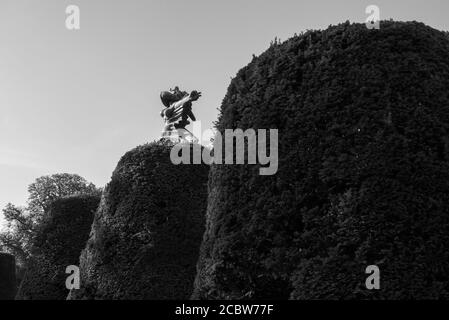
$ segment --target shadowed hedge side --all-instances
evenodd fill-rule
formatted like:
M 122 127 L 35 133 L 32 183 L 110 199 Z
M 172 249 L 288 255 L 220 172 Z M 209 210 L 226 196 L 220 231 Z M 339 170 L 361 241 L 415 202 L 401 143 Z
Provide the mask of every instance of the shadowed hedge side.
M 53 202 L 43 221 L 33 242 L 32 257 L 16 298 L 20 300 L 61 300 L 66 299 L 68 292 L 65 283 L 66 279 L 69 275 L 65 273 L 67 265 L 79 265 L 79 256 L 87 241 L 94 215 L 100 200 L 97 196 L 84 195 L 62 198 Z
M 192 293 L 199 248 L 204 231 L 207 191 L 207 180 L 209 168 L 207 165 L 172 165 L 170 158 L 171 142 L 155 142 L 134 149 L 123 156 L 113 174 L 111 181 L 105 189 L 101 203 L 96 215 L 88 244 L 81 257 L 82 289 L 71 293 L 70 299 L 184 299 L 189 297 Z
M 13 300 L 14 298 L 16 289 L 15 260 L 14 256 L 6 253 L 0 253 L 0 300 Z
M 200 255 L 194 298 L 205 299 L 308 299 L 449 298 L 449 41 L 447 35 L 420 23 L 382 22 L 380 30 L 368 30 L 364 24 L 344 24 L 321 31 L 311 31 L 280 44 L 276 43 L 239 72 L 232 81 L 222 105 L 218 126 L 219 131 L 232 128 L 279 129 L 279 172 L 273 176 L 259 176 L 256 166 L 215 166 L 211 168 L 207 227 Z M 381 290 L 368 291 L 365 286 L 365 267 L 376 264 L 381 270 Z

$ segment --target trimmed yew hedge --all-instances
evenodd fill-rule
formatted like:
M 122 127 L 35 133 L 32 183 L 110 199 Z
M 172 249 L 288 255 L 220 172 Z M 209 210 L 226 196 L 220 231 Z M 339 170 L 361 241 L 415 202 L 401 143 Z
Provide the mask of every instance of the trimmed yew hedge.
M 279 129 L 279 170 L 275 176 L 260 176 L 257 166 L 238 166 L 214 165 L 211 169 L 206 231 L 200 254 L 194 297 L 200 299 L 263 299 L 268 298 L 291 299 L 398 299 L 449 298 L 449 39 L 446 34 L 416 22 L 391 22 L 381 22 L 381 30 L 368 30 L 364 24 L 342 24 L 323 31 L 311 31 L 293 38 L 281 44 L 275 43 L 264 53 L 240 71 L 232 81 L 222 105 L 217 127 L 221 132 L 228 128 L 250 128 Z M 377 264 L 381 273 L 381 289 L 370 291 L 365 288 L 365 267 Z
M 204 231 L 207 194 L 207 181 L 209 165 L 172 165 L 170 158 L 171 142 L 154 142 L 134 149 L 123 156 L 113 174 L 111 181 L 105 189 L 101 203 L 95 217 L 91 235 L 86 248 L 81 257 L 82 289 L 71 293 L 70 299 L 185 299 L 191 295 L 200 245 Z
M 89 235 L 94 215 L 100 201 L 99 197 L 88 195 L 81 195 L 62 198 L 53 202 L 42 223 L 33 242 L 32 257 L 17 295 L 15 299 L 24 300 L 65 300 L 68 293 L 65 282 L 69 274 L 65 273 L 67 265 L 79 265 L 79 257 L 82 250 L 85 246 Z

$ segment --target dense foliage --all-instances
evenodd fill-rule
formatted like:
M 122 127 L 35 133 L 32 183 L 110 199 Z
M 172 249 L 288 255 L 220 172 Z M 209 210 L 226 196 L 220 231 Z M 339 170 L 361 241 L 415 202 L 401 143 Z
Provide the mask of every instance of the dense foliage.
M 449 298 L 449 41 L 446 34 L 416 22 L 390 22 L 381 22 L 381 30 L 368 30 L 364 24 L 342 24 L 323 31 L 310 31 L 280 44 L 276 43 L 239 72 L 230 85 L 222 106 L 217 128 L 221 131 L 228 128 L 254 128 L 279 129 L 279 172 L 274 176 L 260 176 L 257 166 L 237 166 L 215 165 L 211 168 L 206 232 L 201 251 L 194 297 L 205 299 L 251 298 L 336 299 L 364 298 L 368 299 Z M 368 291 L 365 286 L 365 267 L 376 264 L 381 270 L 381 290 Z
M 14 256 L 6 253 L 0 253 L 0 300 L 13 300 L 15 295 L 16 290 L 15 261 Z
M 173 165 L 170 159 L 171 142 L 155 142 L 134 149 L 123 156 L 113 174 L 111 182 L 106 186 L 100 206 L 95 217 L 89 241 L 81 256 L 82 289 L 71 292 L 70 299 L 184 299 L 189 297 L 192 292 L 200 244 L 204 230 L 207 194 L 207 180 L 209 168 L 207 165 Z
M 79 256 L 87 241 L 94 215 L 100 201 L 99 196 L 89 195 L 78 195 L 59 199 L 51 203 L 43 220 L 38 228 L 33 242 L 31 256 L 26 273 L 18 292 L 17 299 L 34 300 L 61 300 L 66 298 L 68 293 L 65 283 L 68 276 L 65 272 L 67 266 L 79 264 Z
M 26 207 L 19 207 L 9 203 L 3 210 L 3 214 L 7 225 L 4 231 L 0 232 L 0 248 L 14 255 L 18 263 L 19 271 L 19 276 L 21 273 L 21 269 L 26 268 L 27 262 L 30 256 L 30 252 L 32 245 L 32 240 L 35 235 L 41 220 L 53 201 L 60 198 L 75 195 L 86 194 L 101 195 L 101 190 L 97 189 L 94 184 L 88 182 L 83 178 L 76 174 L 62 173 L 39 177 L 28 188 L 29 195 L 28 199 L 28 203 Z

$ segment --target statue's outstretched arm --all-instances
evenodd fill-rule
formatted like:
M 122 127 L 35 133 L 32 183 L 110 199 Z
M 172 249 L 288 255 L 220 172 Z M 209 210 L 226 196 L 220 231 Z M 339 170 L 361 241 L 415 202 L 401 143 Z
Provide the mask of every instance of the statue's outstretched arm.
M 182 99 L 174 103 L 173 106 L 175 110 L 175 112 L 179 109 L 181 109 L 185 103 L 186 103 L 192 100 L 190 100 L 190 96 L 187 96 Z
M 189 102 L 197 101 L 201 96 L 201 92 L 193 91 L 191 93 L 182 99 L 176 102 L 172 105 L 172 107 L 174 110 L 174 114 L 177 114 L 181 112 L 185 104 Z M 191 119 L 195 118 L 192 113 L 193 118 Z

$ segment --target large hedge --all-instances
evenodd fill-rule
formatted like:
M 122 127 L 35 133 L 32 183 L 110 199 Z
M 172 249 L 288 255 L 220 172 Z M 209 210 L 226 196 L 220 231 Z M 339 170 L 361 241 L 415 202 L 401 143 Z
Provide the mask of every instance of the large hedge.
M 255 298 L 304 299 L 365 299 L 449 298 L 449 41 L 447 35 L 417 22 L 381 22 L 381 30 L 368 30 L 364 24 L 342 24 L 323 31 L 311 31 L 293 38 L 281 44 L 275 43 L 264 53 L 240 71 L 232 81 L 222 105 L 217 127 L 221 132 L 227 128 L 256 128 L 279 129 L 279 170 L 275 176 L 260 176 L 257 166 L 215 166 L 211 167 L 207 228 L 201 250 L 193 298 L 205 299 Z M 381 273 L 381 290 L 368 291 L 365 286 L 365 270 L 368 265 L 378 265 Z
M 6 253 L 0 253 L 0 300 L 13 300 L 14 298 L 16 289 L 15 260 L 14 256 Z
M 94 214 L 100 201 L 99 196 L 87 195 L 80 195 L 58 199 L 52 203 L 41 224 L 33 241 L 32 255 L 24 278 L 15 299 L 22 300 L 65 300 L 68 293 L 65 282 L 69 274 L 65 273 L 67 265 L 79 265 L 79 256 L 87 241 L 93 220 Z
M 70 299 L 185 299 L 191 295 L 201 241 L 204 230 L 207 194 L 207 181 L 209 165 L 173 165 L 170 159 L 171 143 L 160 141 L 135 148 L 123 156 L 113 174 L 111 182 L 107 185 L 99 208 L 96 214 L 90 238 L 81 258 L 81 290 L 72 291 Z

